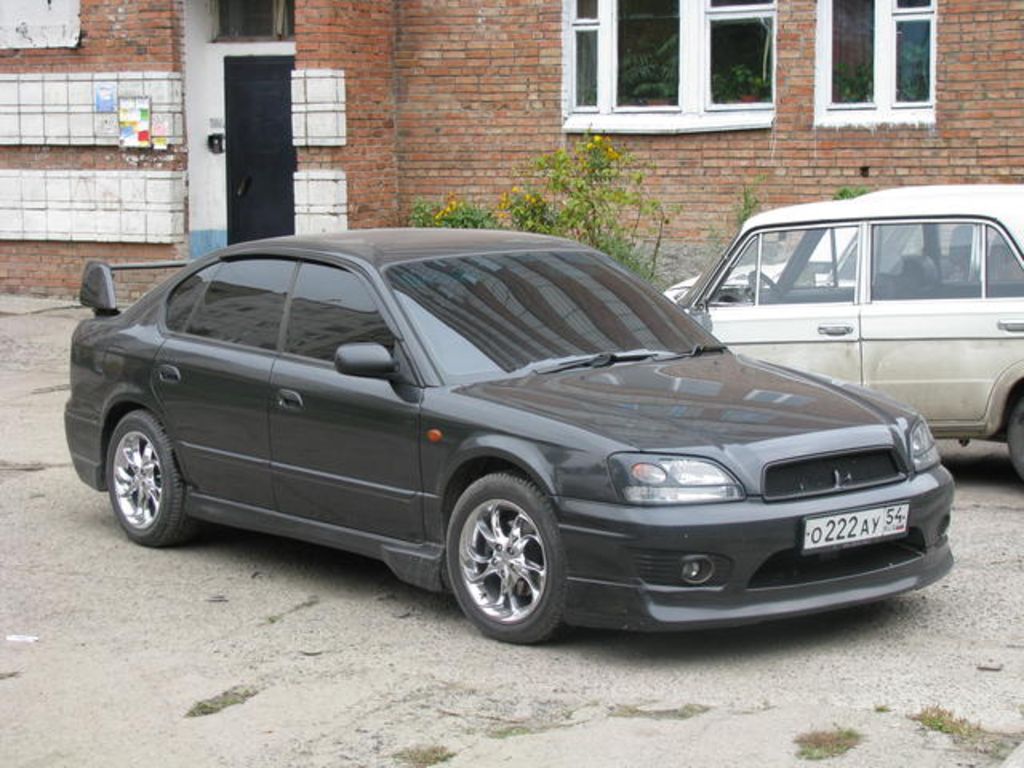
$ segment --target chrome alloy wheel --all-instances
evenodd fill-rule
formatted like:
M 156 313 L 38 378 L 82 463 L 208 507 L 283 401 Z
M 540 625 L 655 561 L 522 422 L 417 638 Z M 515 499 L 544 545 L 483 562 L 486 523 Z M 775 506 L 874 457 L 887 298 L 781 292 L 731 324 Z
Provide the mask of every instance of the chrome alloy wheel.
M 143 432 L 129 431 L 121 438 L 114 455 L 113 477 L 116 500 L 122 517 L 132 527 L 138 530 L 145 530 L 153 525 L 159 511 L 162 492 L 162 475 L 159 457 L 150 439 Z
M 547 572 L 547 561 L 542 539 L 535 523 L 521 507 L 507 500 L 489 500 L 476 507 L 467 517 L 460 536 L 459 553 L 463 582 L 473 602 L 489 618 L 504 624 L 517 623 L 527 618 L 538 606 L 544 594 Z

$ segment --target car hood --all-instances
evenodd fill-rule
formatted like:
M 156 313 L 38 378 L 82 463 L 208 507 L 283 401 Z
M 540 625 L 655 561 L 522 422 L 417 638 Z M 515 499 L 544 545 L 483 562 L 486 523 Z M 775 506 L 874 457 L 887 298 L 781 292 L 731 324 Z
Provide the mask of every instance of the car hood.
M 899 445 L 914 414 L 901 406 L 862 389 L 724 352 L 674 360 L 624 363 L 605 368 L 530 375 L 458 387 L 458 393 L 558 421 L 594 433 L 632 449 L 664 451 L 785 443 L 780 454 L 793 454 L 793 437 L 802 439 L 811 433 L 833 434 L 831 439 L 819 440 L 811 452 L 846 449 L 858 445 Z M 762 459 L 771 458 L 761 449 Z

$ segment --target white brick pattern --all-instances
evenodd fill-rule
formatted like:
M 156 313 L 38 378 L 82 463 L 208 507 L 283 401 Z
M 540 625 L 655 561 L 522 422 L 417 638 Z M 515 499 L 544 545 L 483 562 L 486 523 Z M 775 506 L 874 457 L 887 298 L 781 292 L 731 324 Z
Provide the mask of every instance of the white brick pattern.
M 0 240 L 43 240 L 164 243 L 176 243 L 184 240 L 184 211 L 185 173 L 168 171 L 0 170 Z
M 118 145 L 117 113 L 96 113 L 95 108 L 95 84 L 108 82 L 116 84 L 118 96 L 150 96 L 153 118 L 166 118 L 170 130 L 169 143 L 184 143 L 182 76 L 176 72 L 98 72 L 94 73 L 38 73 L 0 74 L 0 145 Z
M 295 210 L 295 234 L 320 234 L 344 231 L 347 227 L 347 184 L 344 171 L 335 170 L 298 171 L 294 176 Z
M 309 69 L 297 69 L 292 71 L 292 108 L 293 142 L 294 146 L 343 146 L 346 142 L 345 76 L 343 70 Z

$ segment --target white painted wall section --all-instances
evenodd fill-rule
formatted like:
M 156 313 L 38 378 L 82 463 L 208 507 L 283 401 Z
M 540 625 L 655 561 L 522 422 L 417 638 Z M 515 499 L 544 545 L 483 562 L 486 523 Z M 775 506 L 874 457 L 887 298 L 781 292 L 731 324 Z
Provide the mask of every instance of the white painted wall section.
M 343 231 L 347 229 L 347 184 L 345 173 L 340 170 L 313 170 L 295 172 L 295 226 L 296 234 L 323 234 Z
M 0 240 L 37 240 L 157 243 L 180 243 L 184 238 L 184 173 L 171 171 L 0 170 Z
M 292 108 L 293 142 L 294 146 L 343 146 L 346 142 L 346 105 L 345 76 L 343 70 L 316 69 L 297 69 L 292 72 Z
M 72 48 L 77 46 L 80 38 L 80 0 L 0 0 L 0 49 L 13 49 L 63 47 Z

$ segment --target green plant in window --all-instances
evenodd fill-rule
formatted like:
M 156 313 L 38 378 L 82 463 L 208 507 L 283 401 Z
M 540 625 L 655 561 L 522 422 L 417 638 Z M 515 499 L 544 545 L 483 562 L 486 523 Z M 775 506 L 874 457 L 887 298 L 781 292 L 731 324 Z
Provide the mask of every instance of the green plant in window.
M 619 103 L 633 105 L 675 104 L 678 99 L 678 65 L 679 37 L 675 34 L 668 37 L 660 44 L 654 47 L 644 46 L 623 53 L 619 64 L 618 79 Z
M 836 103 L 848 104 L 867 103 L 873 100 L 873 68 L 865 62 L 852 66 L 839 62 L 835 67 L 833 73 L 833 96 Z
M 712 77 L 712 101 L 718 104 L 741 103 L 754 103 L 771 101 L 771 93 L 772 89 L 771 78 L 765 73 L 759 74 L 745 64 L 736 64 L 723 73 L 715 73 Z

